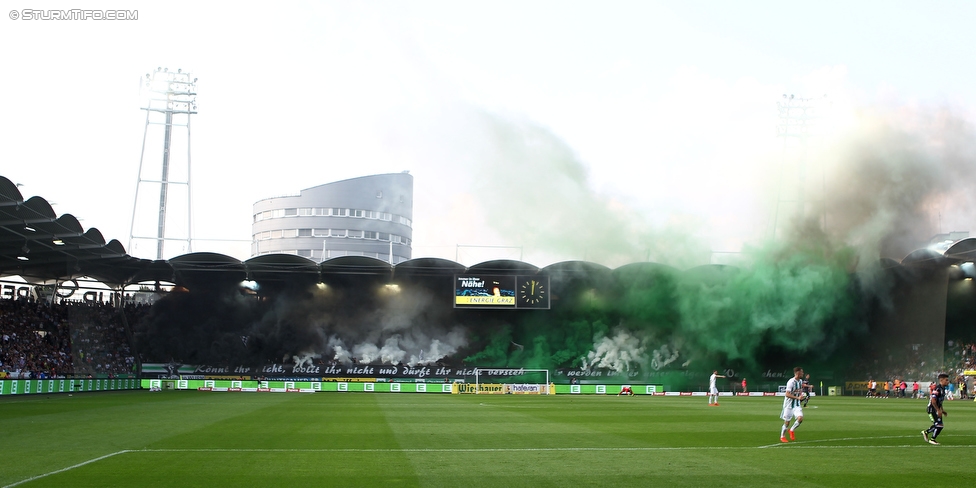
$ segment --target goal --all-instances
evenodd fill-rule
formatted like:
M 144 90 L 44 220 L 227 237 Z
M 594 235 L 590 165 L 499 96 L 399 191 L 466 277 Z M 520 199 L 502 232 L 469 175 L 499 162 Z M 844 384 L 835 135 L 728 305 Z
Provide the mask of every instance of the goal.
M 550 381 L 550 371 L 546 369 L 523 369 L 487 368 L 475 368 L 475 382 L 474 393 L 479 394 L 537 394 L 544 395 L 555 394 L 555 386 Z

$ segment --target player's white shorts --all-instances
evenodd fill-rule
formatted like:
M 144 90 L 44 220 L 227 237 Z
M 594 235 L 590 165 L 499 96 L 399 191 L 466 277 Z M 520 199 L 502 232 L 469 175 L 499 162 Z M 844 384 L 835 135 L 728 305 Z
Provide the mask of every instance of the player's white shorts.
M 781 420 L 788 421 L 794 418 L 798 418 L 803 416 L 803 411 L 801 406 L 791 407 L 787 407 L 789 406 L 783 408 L 781 415 Z
M 719 391 L 718 393 L 717 387 L 713 388 L 710 388 L 709 393 L 709 395 L 718 395 Z

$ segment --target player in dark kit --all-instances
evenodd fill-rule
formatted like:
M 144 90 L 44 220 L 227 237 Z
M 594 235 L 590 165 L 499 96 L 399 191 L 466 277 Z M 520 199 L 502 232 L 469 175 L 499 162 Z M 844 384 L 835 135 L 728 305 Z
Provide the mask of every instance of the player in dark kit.
M 813 386 L 810 382 L 810 375 L 807 373 L 802 381 L 802 392 L 806 395 L 802 405 L 805 409 L 807 407 L 809 402 L 809 398 L 813 390 Z
M 934 389 L 931 393 L 927 411 L 932 424 L 929 428 L 921 432 L 924 440 L 929 443 L 935 445 L 939 445 L 936 439 L 943 429 L 943 417 L 947 415 L 942 406 L 945 398 L 949 378 L 947 374 L 943 373 L 938 375 L 938 382 Z

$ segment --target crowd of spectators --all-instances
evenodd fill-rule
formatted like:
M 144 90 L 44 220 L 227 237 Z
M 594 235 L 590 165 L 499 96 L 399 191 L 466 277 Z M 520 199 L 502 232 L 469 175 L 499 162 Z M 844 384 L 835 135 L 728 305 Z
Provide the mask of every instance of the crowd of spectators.
M 91 375 L 118 375 L 134 373 L 135 359 L 117 309 L 110 305 L 98 303 L 93 305 L 72 307 L 70 315 L 71 344 L 73 348 L 76 374 Z
M 857 368 L 867 372 L 867 377 L 877 383 L 876 396 L 888 398 L 893 397 L 912 397 L 910 386 L 905 394 L 896 385 L 906 382 L 910 385 L 917 381 L 927 385 L 936 378 L 939 373 L 947 373 L 950 377 L 950 394 L 955 398 L 968 398 L 973 390 L 975 378 L 966 376 L 964 372 L 976 369 L 976 343 L 956 340 L 947 340 L 943 356 L 928 354 L 931 358 L 927 361 L 922 349 L 915 345 L 906 345 L 903 350 L 889 352 L 886 359 L 858 363 Z M 923 388 L 919 395 L 924 397 L 928 392 Z
M 133 374 L 135 361 L 125 330 L 124 320 L 116 307 L 101 303 L 62 302 L 54 304 L 27 299 L 0 299 L 0 375 L 20 378 L 93 377 L 116 376 Z M 130 307 L 137 311 L 138 305 L 126 305 L 126 313 Z
M 30 377 L 42 378 L 47 377 L 60 377 L 73 373 L 69 331 L 65 311 L 60 308 L 42 307 L 34 301 L 0 299 L 0 372 L 17 375 L 23 373 Z
M 951 375 L 962 375 L 964 371 L 976 369 L 976 343 L 949 340 L 947 344 L 945 355 L 946 372 Z

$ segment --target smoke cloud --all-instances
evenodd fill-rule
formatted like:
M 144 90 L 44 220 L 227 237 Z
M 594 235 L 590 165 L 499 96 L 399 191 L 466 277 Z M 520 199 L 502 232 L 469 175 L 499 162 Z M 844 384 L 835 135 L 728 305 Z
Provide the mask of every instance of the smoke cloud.
M 570 147 L 549 131 L 530 122 L 481 113 L 474 119 L 483 136 L 469 140 L 476 174 L 474 190 L 484 221 L 513 244 L 554 256 L 587 256 L 546 268 L 552 279 L 552 310 L 509 312 L 452 309 L 446 277 L 404 282 L 394 289 L 372 278 L 343 277 L 342 282 L 322 290 L 291 290 L 261 301 L 238 296 L 235 289 L 215 298 L 176 293 L 157 304 L 150 319 L 140 328 L 144 354 L 156 360 L 251 363 L 318 354 L 340 362 L 425 364 L 438 361 L 487 367 L 569 368 L 656 371 L 711 370 L 727 366 L 746 371 L 788 366 L 800 360 L 835 361 L 868 337 L 876 307 L 892 310 L 895 283 L 880 264 L 883 257 L 898 261 L 942 230 L 970 228 L 976 183 L 976 133 L 968 121 L 946 110 L 863 110 L 852 129 L 812 144 L 806 157 L 821 174 L 806 188 L 808 205 L 779 222 L 775 238 L 757 239 L 741 251 L 733 266 L 709 265 L 710 245 L 682 219 L 660 226 L 625 199 L 597 192 L 589 181 L 587 169 Z M 782 183 L 775 164 L 768 169 L 770 188 Z M 592 262 L 617 263 L 614 270 Z M 170 340 L 175 328 L 180 341 Z M 782 203 L 768 198 L 769 207 Z M 754 211 L 772 215 L 769 208 Z

